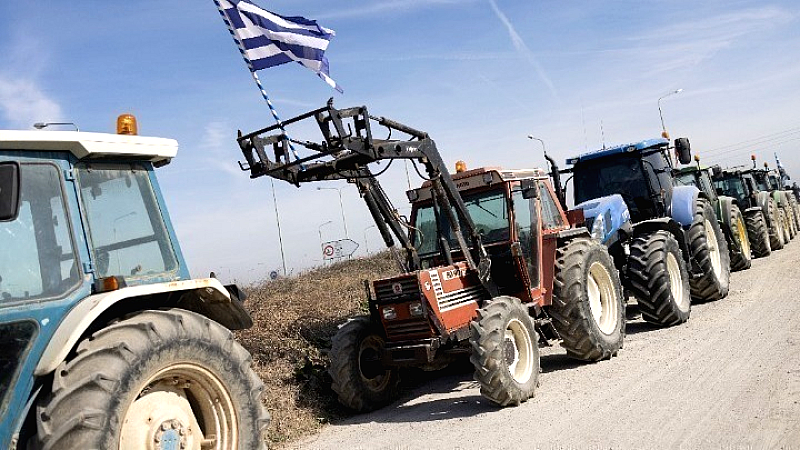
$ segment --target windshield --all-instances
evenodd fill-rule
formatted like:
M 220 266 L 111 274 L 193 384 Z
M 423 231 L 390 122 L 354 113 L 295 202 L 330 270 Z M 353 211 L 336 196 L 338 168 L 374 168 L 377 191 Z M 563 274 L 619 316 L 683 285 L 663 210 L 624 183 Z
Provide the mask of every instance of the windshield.
M 78 170 L 81 197 L 87 221 L 95 268 L 98 277 L 122 276 L 128 281 L 139 278 L 163 277 L 172 278 L 172 272 L 177 270 L 176 258 L 150 183 L 148 170 L 138 165 L 128 164 L 106 165 L 82 165 Z
M 509 224 L 506 198 L 504 191 L 490 191 L 481 193 L 464 195 L 464 201 L 468 212 L 481 236 L 484 244 L 489 244 L 494 242 L 507 241 L 509 237 Z M 412 236 L 412 240 L 421 257 L 428 256 L 439 251 L 437 241 L 437 229 L 433 205 L 418 208 L 414 225 L 418 231 Z M 451 231 L 447 214 L 442 213 L 444 223 L 447 224 L 442 231 L 444 235 L 448 240 L 451 249 L 458 249 L 458 243 Z
M 733 175 L 725 175 L 720 179 L 713 180 L 715 187 L 722 190 L 722 194 L 736 199 L 739 201 L 744 201 L 747 197 L 744 183 L 740 177 Z
M 679 186 L 681 185 L 688 186 L 697 186 L 696 179 L 693 172 L 687 172 L 685 173 L 680 173 L 675 176 L 675 184 Z
M 655 205 L 649 195 L 649 190 L 643 170 L 643 165 L 638 155 L 618 154 L 611 158 L 604 158 L 582 162 L 574 166 L 574 188 L 576 204 L 586 201 L 619 193 L 623 198 L 630 211 L 634 221 L 638 221 L 655 216 Z

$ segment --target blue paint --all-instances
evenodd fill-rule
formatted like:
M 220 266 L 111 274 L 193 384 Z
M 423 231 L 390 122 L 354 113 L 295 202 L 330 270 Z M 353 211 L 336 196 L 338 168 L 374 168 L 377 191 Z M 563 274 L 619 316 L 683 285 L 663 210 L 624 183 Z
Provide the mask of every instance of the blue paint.
M 688 229 L 691 225 L 694 219 L 696 205 L 696 201 L 700 192 L 698 188 L 694 186 L 674 186 L 673 191 L 671 208 L 672 218 L 679 223 L 683 228 Z
M 639 152 L 646 149 L 662 147 L 668 145 L 669 141 L 663 138 L 657 138 L 631 143 L 608 147 L 581 154 L 576 157 L 568 158 L 565 162 L 569 165 L 574 165 L 580 162 L 622 153 Z
M 161 441 L 159 446 L 159 450 L 179 450 L 180 446 L 181 438 L 177 430 L 173 429 L 169 429 L 164 432 L 161 436 Z
M 630 222 L 630 214 L 628 208 L 620 194 L 612 195 L 591 200 L 581 203 L 575 206 L 576 209 L 582 209 L 589 225 L 589 231 L 592 232 L 592 226 L 597 223 L 598 217 L 602 217 L 604 228 L 600 241 L 607 245 L 611 239 L 616 236 L 617 231 L 626 223 Z

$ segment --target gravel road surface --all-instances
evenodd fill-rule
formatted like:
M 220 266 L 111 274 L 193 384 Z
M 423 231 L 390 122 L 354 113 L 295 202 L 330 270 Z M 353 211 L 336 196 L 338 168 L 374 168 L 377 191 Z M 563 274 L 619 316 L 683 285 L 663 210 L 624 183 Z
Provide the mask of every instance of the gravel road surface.
M 569 360 L 564 350 L 557 346 L 542 350 L 540 385 L 535 397 L 518 407 L 498 408 L 483 399 L 469 371 L 431 374 L 429 379 L 406 391 L 400 401 L 373 413 L 354 416 L 345 421 L 327 426 L 322 432 L 294 445 L 304 449 L 403 449 L 410 448 L 461 449 L 719 449 L 800 449 L 800 238 L 766 259 L 754 259 L 752 269 L 732 274 L 730 296 L 720 301 L 694 305 L 688 322 L 675 328 L 657 329 L 638 319 L 630 321 L 624 347 L 618 357 L 590 365 Z

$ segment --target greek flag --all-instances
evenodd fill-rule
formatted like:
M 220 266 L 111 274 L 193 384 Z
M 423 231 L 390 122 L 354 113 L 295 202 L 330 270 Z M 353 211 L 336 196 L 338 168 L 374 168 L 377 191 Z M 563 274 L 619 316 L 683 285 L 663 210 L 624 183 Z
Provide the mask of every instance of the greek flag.
M 294 61 L 313 71 L 328 84 L 339 92 L 344 92 L 341 88 L 329 75 L 328 61 L 324 54 L 331 38 L 335 36 L 335 31 L 319 26 L 315 21 L 300 17 L 285 17 L 266 10 L 247 0 L 217 0 L 229 22 L 230 29 L 238 43 L 251 71 L 256 71 Z

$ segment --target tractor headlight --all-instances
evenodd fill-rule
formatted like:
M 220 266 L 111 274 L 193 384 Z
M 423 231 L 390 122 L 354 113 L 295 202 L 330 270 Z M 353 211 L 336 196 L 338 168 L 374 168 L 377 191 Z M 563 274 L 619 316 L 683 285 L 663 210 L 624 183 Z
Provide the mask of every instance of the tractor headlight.
M 605 220 L 604 215 L 598 215 L 595 220 L 592 227 L 591 233 L 591 237 L 601 242 L 605 235 Z
M 384 319 L 387 320 L 393 320 L 397 318 L 397 313 L 394 307 L 384 307 L 382 310 L 382 314 Z
M 424 312 L 423 310 L 422 303 L 420 302 L 413 302 L 409 304 L 409 312 L 412 317 L 419 317 L 423 316 Z

